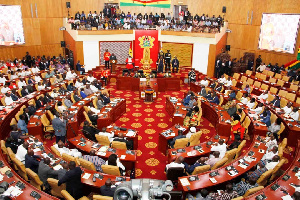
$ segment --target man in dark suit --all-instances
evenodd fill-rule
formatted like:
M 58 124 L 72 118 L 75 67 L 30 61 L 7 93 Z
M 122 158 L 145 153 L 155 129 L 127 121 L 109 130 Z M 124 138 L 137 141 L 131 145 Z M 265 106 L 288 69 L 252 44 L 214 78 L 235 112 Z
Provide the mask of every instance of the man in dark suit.
M 85 134 L 89 134 L 87 136 L 94 141 L 96 141 L 95 134 L 98 134 L 99 132 L 99 130 L 90 125 L 91 124 L 87 121 L 84 121 L 83 131 L 87 133 Z
M 43 97 L 42 96 L 40 97 L 39 98 L 36 102 L 36 108 L 37 110 L 42 107 L 44 106 Z
M 80 74 L 84 74 L 85 72 L 85 70 L 82 66 L 84 65 L 81 65 L 79 59 L 76 65 L 76 68 L 78 72 L 79 70 Z
M 174 74 L 175 72 L 175 67 L 176 69 L 176 73 L 178 73 L 179 67 L 179 59 L 178 61 L 177 57 L 176 55 L 172 61 L 172 69 Z
M 42 60 L 39 64 L 39 69 L 41 70 L 45 70 L 47 67 L 46 63 Z
M 29 109 L 28 108 L 24 108 L 23 110 L 24 120 L 27 125 L 30 119 Z
M 196 167 L 205 165 L 205 161 L 209 158 L 202 157 L 196 161 L 193 165 L 188 165 L 188 164 L 184 162 L 183 164 L 185 165 L 185 170 L 190 174 L 192 174 L 194 170 Z
M 19 98 L 17 94 L 15 89 L 14 88 L 11 92 L 11 97 L 13 101 L 17 101 Z
M 203 96 L 204 97 L 207 95 L 205 87 L 202 85 L 201 88 L 201 92 L 200 90 L 199 95 Z
M 124 138 L 124 135 L 121 131 L 118 135 L 118 137 L 115 137 L 113 141 L 117 141 L 126 143 L 127 149 L 132 150 L 133 149 L 133 145 L 132 141 L 129 141 Z
M 66 183 L 66 189 L 67 191 L 73 198 L 78 199 L 82 197 L 82 189 L 81 176 L 82 172 L 80 168 L 81 167 L 76 167 L 76 163 L 74 161 L 70 161 L 69 166 L 69 168 L 70 170 L 66 172 L 66 173 L 58 182 L 58 186 L 59 186 L 64 183 Z
M 100 191 L 101 195 L 106 196 L 113 197 L 114 195 L 114 194 L 116 187 L 111 187 L 112 183 L 111 184 L 111 179 L 107 179 L 105 183 L 106 184 L 100 187 Z
M 46 189 L 50 189 L 50 186 L 47 181 L 48 178 L 57 178 L 58 174 L 58 171 L 56 170 L 52 170 L 54 169 L 50 167 L 50 158 L 46 157 L 39 163 L 38 171 L 38 175 L 39 177 Z
M 27 86 L 23 86 L 21 92 L 22 97 L 24 97 L 28 95 L 29 93 L 27 88 L 25 87 Z
M 168 141 L 169 145 L 173 148 L 174 148 L 174 145 L 177 139 L 186 138 L 185 134 L 184 136 L 182 130 L 178 130 L 178 135 L 171 140 Z
M 73 91 L 77 88 L 74 86 L 73 87 L 73 83 L 71 83 L 67 86 L 67 90 L 69 91 Z
M 81 100 L 81 97 L 79 96 L 77 91 L 76 90 L 73 96 L 73 97 L 76 103 L 77 102 Z
M 37 161 L 37 158 L 39 158 L 39 156 L 34 155 L 34 153 L 32 149 L 29 149 L 27 152 L 26 156 L 25 154 L 25 167 L 28 168 L 29 168 L 36 173 L 38 173 L 39 161 Z
M 89 112 L 87 113 L 89 118 L 92 123 L 92 125 L 97 126 L 98 115 L 97 115 L 91 111 L 87 111 Z
M 32 102 L 30 102 L 27 108 L 28 110 L 28 114 L 31 116 L 35 114 L 36 110 L 36 108 Z
M 110 103 L 110 99 L 109 96 L 107 96 L 104 92 L 103 94 L 101 93 L 100 95 L 103 100 L 104 104 L 105 105 Z
M 213 96 L 211 101 L 209 102 L 214 103 L 218 105 L 219 103 L 219 99 L 217 95 L 215 94 L 217 93 L 213 93 Z
M 216 91 L 221 92 L 223 88 L 223 84 L 221 82 L 215 89 Z
M 65 143 L 66 129 L 67 121 L 67 117 L 65 114 L 64 116 L 61 114 L 57 113 L 55 118 L 52 121 L 52 125 L 55 132 L 56 139 L 56 143 L 57 143 L 61 140 L 64 144 Z
M 280 100 L 278 96 L 275 96 L 274 101 L 273 99 L 270 103 L 275 107 L 280 108 Z
M 231 61 L 229 60 L 225 62 L 225 66 L 226 74 L 230 76 L 231 76 Z
M 33 85 L 36 83 L 34 79 L 30 76 L 28 80 L 28 84 Z

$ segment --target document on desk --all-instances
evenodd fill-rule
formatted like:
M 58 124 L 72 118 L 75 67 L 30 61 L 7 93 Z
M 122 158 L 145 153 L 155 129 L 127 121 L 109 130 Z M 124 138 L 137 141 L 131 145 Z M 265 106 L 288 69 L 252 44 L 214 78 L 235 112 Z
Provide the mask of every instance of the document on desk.
M 41 149 L 37 148 L 33 149 L 33 150 L 35 153 L 41 151 Z
M 54 170 L 59 170 L 64 168 L 59 164 L 53 167 Z
M 135 132 L 133 131 L 127 131 L 129 132 L 125 135 L 128 137 L 130 137 L 135 136 Z
M 209 178 L 209 180 L 213 183 L 217 183 L 217 180 L 214 178 Z
M 88 178 L 92 175 L 91 174 L 87 173 L 85 173 L 82 178 L 86 179 L 90 179 Z
M 11 196 L 16 197 L 20 195 L 20 193 L 21 195 L 23 191 L 21 191 L 18 187 L 14 186 L 10 186 L 3 194 L 5 196 Z
M 122 155 L 121 154 L 120 159 L 125 159 L 126 157 L 126 155 Z
M 95 153 L 100 156 L 105 156 L 106 154 L 106 152 L 97 151 L 99 152 Z
M 181 178 L 180 181 L 182 185 L 182 186 L 186 186 L 190 185 L 190 183 L 187 178 Z
M 1 174 L 5 174 L 5 172 L 10 170 L 11 169 L 7 166 L 4 167 L 0 169 Z

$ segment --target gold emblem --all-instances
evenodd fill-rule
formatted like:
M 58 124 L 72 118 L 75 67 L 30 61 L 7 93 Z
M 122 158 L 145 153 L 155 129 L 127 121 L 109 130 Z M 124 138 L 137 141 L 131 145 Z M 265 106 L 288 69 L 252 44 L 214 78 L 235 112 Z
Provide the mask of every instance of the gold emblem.
M 157 159 L 153 158 L 150 158 L 146 160 L 145 163 L 149 166 L 156 166 L 160 163 Z
M 156 148 L 157 146 L 157 144 L 153 142 L 149 142 L 144 145 L 148 148 Z

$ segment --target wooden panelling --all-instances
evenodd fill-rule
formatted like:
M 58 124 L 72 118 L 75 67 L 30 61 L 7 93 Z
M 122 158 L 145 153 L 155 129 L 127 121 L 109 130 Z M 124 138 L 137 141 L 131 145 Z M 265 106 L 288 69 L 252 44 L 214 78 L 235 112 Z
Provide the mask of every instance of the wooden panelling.
M 193 44 L 189 44 L 171 43 L 163 42 L 162 45 L 162 47 L 165 54 L 169 49 L 172 56 L 172 60 L 176 55 L 180 63 L 180 66 L 191 66 L 192 64 L 193 46 Z
M 214 45 L 210 44 L 209 51 L 208 60 L 207 75 L 210 77 L 214 77 L 215 66 L 216 50 L 216 45 Z
M 66 44 L 66 48 L 67 48 L 73 51 L 74 63 L 76 64 L 79 59 L 80 61 L 81 62 L 79 63 L 84 64 L 83 43 L 82 41 L 76 42 L 72 37 L 67 31 L 63 31 L 64 39 L 64 40 Z

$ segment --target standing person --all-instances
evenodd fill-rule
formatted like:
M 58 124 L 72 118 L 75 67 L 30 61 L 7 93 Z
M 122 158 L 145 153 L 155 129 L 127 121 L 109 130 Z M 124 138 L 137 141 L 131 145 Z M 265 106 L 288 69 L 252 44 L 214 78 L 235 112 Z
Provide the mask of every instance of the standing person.
M 169 71 L 170 69 L 171 55 L 170 50 L 167 50 L 167 53 L 165 53 L 165 72 Z
M 110 57 L 110 61 L 113 61 L 114 59 L 115 63 L 117 59 L 114 53 L 112 53 Z M 112 65 L 114 64 L 111 64 L 111 73 L 112 71 Z
M 260 54 L 256 60 L 256 71 L 257 69 L 260 65 L 261 65 L 262 61 L 261 55 Z
M 133 58 L 129 55 L 127 59 L 126 60 L 126 68 L 127 68 L 129 72 L 133 72 Z
M 184 12 L 184 19 L 187 23 L 187 21 L 190 15 L 190 13 L 187 7 L 186 10 Z
M 73 198 L 78 199 L 81 197 L 82 197 L 82 189 L 81 176 L 82 172 L 80 167 L 76 167 L 76 163 L 74 161 L 70 161 L 69 166 L 69 168 L 70 170 L 66 172 L 66 173 L 58 182 L 58 186 L 59 186 L 64 183 L 66 183 L 66 189 L 67 191 Z
M 85 70 L 83 66 L 85 65 L 81 65 L 79 59 L 76 65 L 76 68 L 78 72 L 79 70 L 80 74 L 84 74 L 85 72 Z
M 109 69 L 109 62 L 111 54 L 110 53 L 107 48 L 104 53 L 105 68 L 108 69 Z
M 196 74 L 193 67 L 192 69 L 191 67 L 191 71 L 188 73 L 189 81 L 190 82 L 196 82 Z
M 174 68 L 176 68 L 176 73 L 178 73 L 179 67 L 179 59 L 178 61 L 177 57 L 176 55 L 172 61 L 172 70 L 174 74 L 175 72 Z
M 56 139 L 56 143 L 57 143 L 61 140 L 64 144 L 65 143 L 66 129 L 67 120 L 66 119 L 66 114 L 64 117 L 62 114 L 58 114 L 57 112 L 56 116 L 57 115 L 52 121 L 53 128 L 55 132 Z
M 163 73 L 164 63 L 165 65 L 165 59 L 164 61 L 163 56 L 160 56 L 159 59 L 158 58 L 156 65 L 157 63 L 157 69 L 158 73 Z

